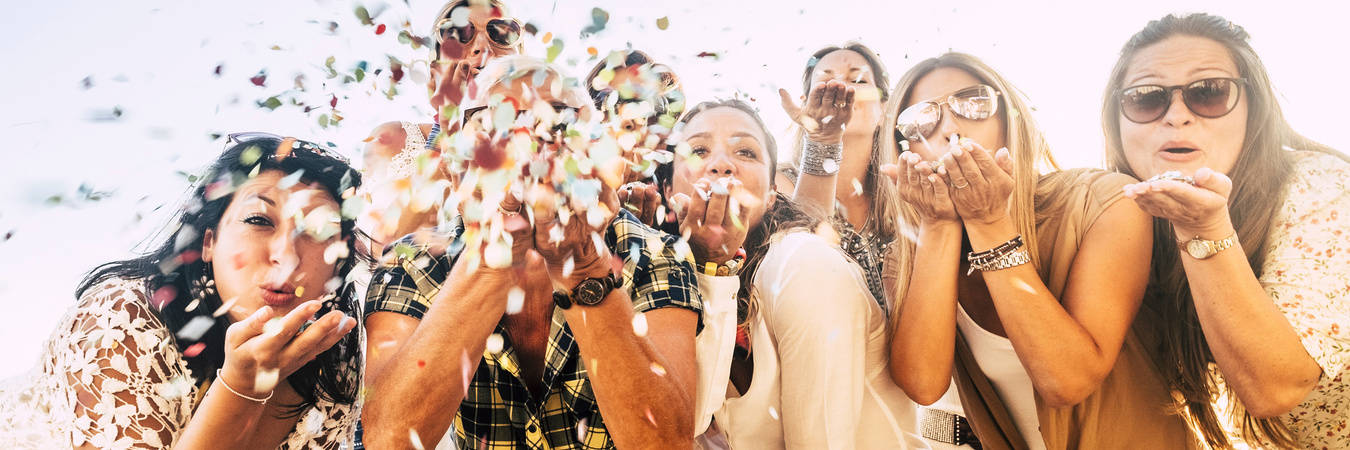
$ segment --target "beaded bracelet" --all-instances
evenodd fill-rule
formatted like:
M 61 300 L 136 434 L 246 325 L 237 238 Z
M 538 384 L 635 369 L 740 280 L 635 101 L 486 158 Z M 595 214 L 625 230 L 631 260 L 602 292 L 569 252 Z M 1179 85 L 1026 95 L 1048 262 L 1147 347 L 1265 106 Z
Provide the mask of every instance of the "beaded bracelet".
M 1018 248 L 993 259 L 976 262 L 972 262 L 968 271 L 968 275 L 977 269 L 983 272 L 990 272 L 1009 268 L 1029 263 L 1031 259 L 1029 254 L 1025 248 Z
M 271 398 L 275 391 L 269 392 L 266 397 L 260 399 L 245 395 L 235 390 L 231 387 L 228 384 L 221 376 L 221 369 L 217 369 L 217 375 L 216 379 L 220 382 L 218 383 L 223 386 L 232 393 L 240 397 L 257 403 L 264 404 Z
M 991 260 L 1018 248 L 1021 248 L 1024 244 L 1021 234 L 989 250 L 978 252 L 972 252 L 968 254 L 968 260 L 972 262 Z
M 838 172 L 842 159 L 843 143 L 825 144 L 816 142 L 808 138 L 803 138 L 803 148 L 800 172 L 817 176 L 829 176 Z

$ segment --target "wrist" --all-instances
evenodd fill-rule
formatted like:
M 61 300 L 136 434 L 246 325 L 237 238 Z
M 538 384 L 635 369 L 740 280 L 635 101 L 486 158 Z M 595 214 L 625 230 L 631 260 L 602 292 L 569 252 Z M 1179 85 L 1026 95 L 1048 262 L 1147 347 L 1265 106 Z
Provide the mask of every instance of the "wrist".
M 234 395 L 258 403 L 265 403 L 272 395 L 273 389 L 260 390 L 256 382 L 258 376 L 248 377 L 236 374 L 226 366 L 217 370 L 215 383 L 219 383 L 224 388 Z
M 968 220 L 962 221 L 973 250 L 977 251 L 988 250 L 1015 237 L 1020 234 L 1009 215 L 1003 214 L 1002 217 L 986 222 Z
M 1177 239 L 1183 241 L 1189 240 L 1197 237 L 1204 240 L 1216 240 L 1225 238 L 1236 231 L 1229 220 L 1222 220 L 1217 223 L 1200 226 L 1189 226 L 1173 223 L 1173 230 Z
M 843 130 L 833 130 L 828 132 L 816 132 L 807 134 L 806 138 L 814 142 L 822 144 L 842 144 L 844 135 Z
M 604 254 L 585 262 L 576 262 L 574 268 L 570 273 L 564 274 L 561 266 L 550 265 L 550 276 L 556 289 L 571 291 L 577 287 L 580 283 L 588 279 L 609 277 L 613 272 L 609 262 L 611 258 L 608 252 Z

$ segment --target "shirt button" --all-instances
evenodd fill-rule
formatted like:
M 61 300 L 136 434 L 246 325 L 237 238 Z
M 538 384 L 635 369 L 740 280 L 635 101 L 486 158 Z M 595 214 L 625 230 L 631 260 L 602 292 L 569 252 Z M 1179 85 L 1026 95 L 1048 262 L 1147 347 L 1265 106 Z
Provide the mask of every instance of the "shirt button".
M 527 428 L 527 432 L 531 433 L 535 433 L 537 431 L 537 427 L 533 424 L 529 424 Z

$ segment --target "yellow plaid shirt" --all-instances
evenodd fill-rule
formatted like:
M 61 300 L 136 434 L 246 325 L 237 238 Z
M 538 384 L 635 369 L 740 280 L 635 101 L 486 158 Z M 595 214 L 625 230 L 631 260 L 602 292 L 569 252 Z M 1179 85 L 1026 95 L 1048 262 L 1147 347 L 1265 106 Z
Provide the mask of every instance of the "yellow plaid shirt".
M 454 420 L 455 433 L 461 449 L 614 449 L 592 390 L 574 338 L 561 310 L 555 308 L 550 330 L 542 381 L 547 393 L 542 400 L 533 398 L 522 379 L 516 353 L 507 338 L 500 353 L 485 351 Z M 611 252 L 623 260 L 622 279 L 637 313 L 671 306 L 699 313 L 701 330 L 702 305 L 690 257 L 675 250 L 675 237 L 649 228 L 625 210 L 621 210 L 604 237 Z M 373 275 L 365 307 L 365 315 L 383 310 L 422 319 L 462 249 L 457 239 L 464 227 L 456 221 L 446 230 L 452 243 L 443 255 L 433 256 L 423 247 L 413 246 L 410 235 L 395 245 L 397 261 L 376 271 Z M 499 323 L 496 333 L 505 337 L 504 330 Z

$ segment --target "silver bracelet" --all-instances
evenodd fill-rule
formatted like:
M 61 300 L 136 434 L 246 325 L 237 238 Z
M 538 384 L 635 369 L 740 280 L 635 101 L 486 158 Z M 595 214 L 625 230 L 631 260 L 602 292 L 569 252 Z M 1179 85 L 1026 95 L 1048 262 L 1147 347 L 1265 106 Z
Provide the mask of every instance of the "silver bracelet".
M 1031 259 L 1026 249 L 1022 247 L 1018 248 L 989 260 L 972 261 L 968 270 L 967 275 L 972 274 L 974 270 L 979 270 L 983 272 L 990 272 L 1009 268 L 1029 263 Z
M 218 380 L 220 385 L 224 386 L 228 390 L 235 395 L 244 399 L 252 401 L 257 403 L 264 404 L 271 398 L 274 393 L 274 391 L 268 393 L 266 397 L 261 399 L 248 396 L 237 391 L 228 385 L 221 376 L 221 370 L 217 368 L 217 376 L 216 380 Z
M 842 159 L 843 143 L 823 144 L 804 137 L 800 172 L 817 176 L 830 176 L 838 172 Z

